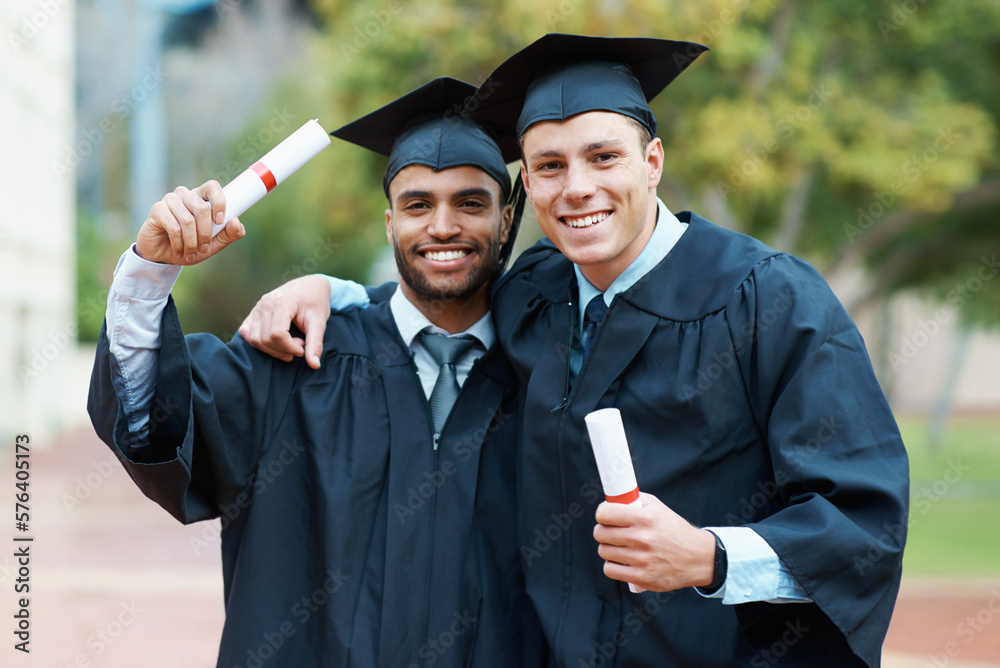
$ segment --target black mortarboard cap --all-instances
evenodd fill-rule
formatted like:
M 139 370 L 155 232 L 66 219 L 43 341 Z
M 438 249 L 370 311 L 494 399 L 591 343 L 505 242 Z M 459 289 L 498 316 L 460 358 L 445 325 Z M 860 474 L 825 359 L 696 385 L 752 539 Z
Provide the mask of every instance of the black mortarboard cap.
M 595 110 L 616 112 L 635 119 L 656 135 L 656 121 L 647 103 L 670 83 L 708 47 L 696 43 L 650 38 L 611 38 L 551 33 L 542 37 L 509 58 L 490 75 L 465 108 L 466 115 L 494 126 L 517 140 L 535 122 L 546 120 L 562 120 L 577 114 Z
M 384 190 L 388 197 L 389 184 L 401 169 L 412 164 L 427 165 L 436 171 L 460 165 L 472 165 L 482 169 L 499 183 L 506 199 L 511 191 L 510 177 L 504 163 L 519 159 L 516 152 L 507 157 L 500 150 L 495 136 L 481 124 L 462 115 L 462 109 L 477 89 L 471 84 L 448 77 L 440 77 L 426 84 L 373 112 L 330 133 L 334 136 L 390 157 L 383 181 Z

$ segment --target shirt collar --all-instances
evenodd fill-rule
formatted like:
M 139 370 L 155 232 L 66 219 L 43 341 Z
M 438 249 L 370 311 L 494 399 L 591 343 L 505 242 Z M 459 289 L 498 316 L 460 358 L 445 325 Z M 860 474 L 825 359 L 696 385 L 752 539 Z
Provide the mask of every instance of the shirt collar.
M 617 294 L 626 291 L 651 270 L 669 253 L 688 227 L 687 223 L 680 222 L 674 214 L 670 212 L 662 201 L 657 197 L 657 219 L 652 235 L 638 257 L 614 280 L 603 294 L 605 303 L 609 305 Z M 585 278 L 579 266 L 574 265 L 578 288 L 578 305 L 580 313 L 580 322 L 583 322 L 583 313 L 590 300 L 601 292 Z
M 405 295 L 398 285 L 390 300 L 390 309 L 397 328 L 405 344 L 411 348 L 414 340 L 419 333 L 425 330 L 441 334 L 450 335 L 447 331 L 433 324 Z M 487 351 L 491 348 L 496 339 L 496 334 L 490 313 L 488 313 L 462 333 L 471 335 L 479 341 Z

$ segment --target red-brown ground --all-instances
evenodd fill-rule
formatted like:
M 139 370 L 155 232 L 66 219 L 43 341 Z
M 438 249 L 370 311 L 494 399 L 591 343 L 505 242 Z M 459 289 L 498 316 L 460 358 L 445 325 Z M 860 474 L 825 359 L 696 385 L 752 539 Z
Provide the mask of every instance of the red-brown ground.
M 31 527 L 25 535 L 14 531 L 12 519 L 0 538 L 8 547 L 0 548 L 0 620 L 0 665 L 96 668 L 207 668 L 213 666 L 224 614 L 218 551 L 217 522 L 182 527 L 139 492 L 90 429 L 82 429 L 51 444 L 33 443 L 31 457 Z M 1000 580 L 905 580 L 886 644 L 884 668 L 1000 668 Z M 30 655 L 14 650 L 13 615 L 19 608 L 15 587 L 19 569 L 14 554 L 14 534 L 35 536 L 30 546 Z M 11 449 L 3 448 L 0 466 L 0 507 L 13 512 L 14 478 Z

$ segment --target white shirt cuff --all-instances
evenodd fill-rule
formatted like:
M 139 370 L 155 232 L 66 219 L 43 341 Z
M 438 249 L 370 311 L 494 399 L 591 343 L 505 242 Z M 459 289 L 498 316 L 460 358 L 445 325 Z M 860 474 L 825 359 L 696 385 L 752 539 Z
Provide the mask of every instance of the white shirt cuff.
M 122 255 L 116 268 L 112 289 L 120 295 L 131 299 L 146 300 L 166 300 L 181 272 L 182 266 L 152 262 L 144 259 L 138 255 L 134 245 Z
M 728 565 L 726 579 L 721 587 L 710 595 L 696 589 L 704 597 L 722 599 L 722 604 L 731 605 L 759 601 L 774 603 L 807 602 L 811 600 L 768 543 L 758 534 L 749 527 L 705 527 L 719 537 L 726 551 Z

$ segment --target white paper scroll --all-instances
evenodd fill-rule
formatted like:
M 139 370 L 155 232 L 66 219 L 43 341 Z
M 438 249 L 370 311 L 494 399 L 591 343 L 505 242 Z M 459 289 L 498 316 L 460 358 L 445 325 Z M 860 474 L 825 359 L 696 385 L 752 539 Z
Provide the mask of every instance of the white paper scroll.
M 608 408 L 589 413 L 585 419 L 606 499 L 610 502 L 641 506 L 639 491 L 621 418 L 620 411 L 616 408 Z M 630 592 L 641 593 L 645 590 L 629 582 Z
M 213 237 L 220 232 L 229 220 L 242 214 L 331 143 L 330 136 L 315 120 L 310 120 L 239 175 L 223 188 L 226 201 L 226 209 L 223 225 L 213 224 Z

